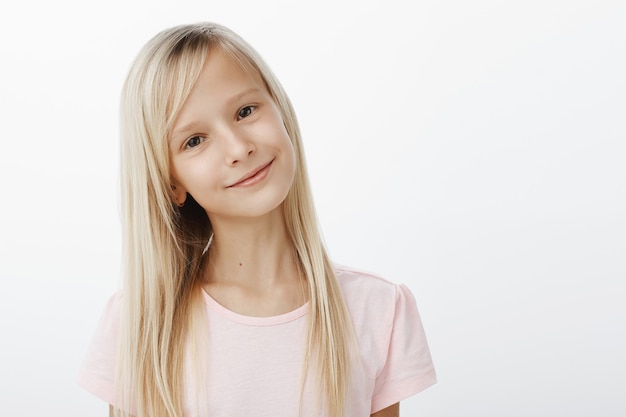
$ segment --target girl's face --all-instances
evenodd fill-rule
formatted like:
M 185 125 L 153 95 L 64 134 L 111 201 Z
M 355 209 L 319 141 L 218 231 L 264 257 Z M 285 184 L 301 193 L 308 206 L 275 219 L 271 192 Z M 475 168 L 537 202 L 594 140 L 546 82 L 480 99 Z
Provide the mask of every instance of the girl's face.
M 169 142 L 171 172 L 177 203 L 183 202 L 187 192 L 204 208 L 212 222 L 222 218 L 227 219 L 262 216 L 276 209 L 284 200 L 292 184 L 296 166 L 294 151 L 279 110 L 269 94 L 260 76 L 246 72 L 226 54 L 216 49 L 211 51 L 198 80 L 175 122 Z

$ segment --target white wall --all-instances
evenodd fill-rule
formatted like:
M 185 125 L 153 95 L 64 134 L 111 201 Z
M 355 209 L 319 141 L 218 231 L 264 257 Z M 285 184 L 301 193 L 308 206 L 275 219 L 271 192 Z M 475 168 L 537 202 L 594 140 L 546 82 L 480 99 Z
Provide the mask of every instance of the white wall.
M 290 93 L 300 117 L 320 218 L 329 247 L 336 261 L 374 271 L 410 286 L 418 301 L 439 375 L 439 384 L 403 403 L 403 416 L 614 417 L 626 415 L 626 157 L 626 4 L 622 1 L 419 1 L 316 1 L 305 5 L 286 1 L 121 1 L 93 2 L 36 0 L 0 6 L 0 115 L 2 123 L 0 237 L 0 403 L 6 416 L 105 416 L 106 406 L 75 385 L 75 376 L 106 298 L 119 284 L 119 234 L 117 206 L 117 109 L 121 84 L 130 62 L 145 41 L 164 27 L 203 20 L 219 21 L 239 32 L 263 54 Z

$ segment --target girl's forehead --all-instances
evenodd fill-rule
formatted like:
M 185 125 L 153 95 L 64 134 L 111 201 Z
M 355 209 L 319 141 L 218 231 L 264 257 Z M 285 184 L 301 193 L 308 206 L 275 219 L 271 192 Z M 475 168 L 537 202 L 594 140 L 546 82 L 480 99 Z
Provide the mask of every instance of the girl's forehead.
M 262 79 L 261 75 L 256 66 L 246 55 L 237 51 L 228 50 L 218 47 L 213 47 L 208 52 L 205 61 L 203 71 L 207 69 L 207 67 L 215 69 L 220 68 L 233 73 L 245 74 L 250 77 Z
M 194 125 L 196 120 L 200 117 L 204 118 L 209 115 L 216 115 L 240 105 L 247 100 L 272 100 L 265 82 L 257 70 L 250 64 L 243 64 L 240 59 L 217 49 L 208 53 L 201 72 L 193 87 L 178 112 L 174 122 L 172 136 L 187 132 L 185 126 Z
M 239 92 L 234 90 L 257 88 L 266 90 L 264 80 L 254 66 L 249 62 L 237 56 L 216 48 L 209 51 L 206 58 L 201 72 L 190 94 L 190 99 L 195 95 L 215 95 L 219 96 L 224 95 L 235 94 Z

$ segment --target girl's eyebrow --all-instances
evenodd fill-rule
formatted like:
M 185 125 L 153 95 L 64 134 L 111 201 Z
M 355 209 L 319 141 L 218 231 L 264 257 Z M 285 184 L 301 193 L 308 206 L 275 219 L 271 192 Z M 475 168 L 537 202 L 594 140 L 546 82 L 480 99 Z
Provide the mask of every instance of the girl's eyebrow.
M 256 93 L 260 91 L 259 88 L 255 87 L 251 87 L 241 92 L 236 94 L 229 99 L 228 101 L 229 103 L 238 101 L 240 99 L 250 94 Z
M 187 133 L 191 132 L 196 130 L 197 123 L 194 121 L 179 128 L 172 132 L 171 136 L 170 137 L 170 141 L 174 141 L 178 139 L 183 139 L 185 138 Z
M 196 130 L 197 123 L 194 121 L 178 128 L 172 132 L 171 137 L 172 139 L 176 139 L 176 137 L 180 136 L 192 131 Z M 256 87 L 252 87 L 236 94 L 227 100 L 227 103 L 231 103 L 235 102 L 248 95 L 259 92 L 261 90 Z

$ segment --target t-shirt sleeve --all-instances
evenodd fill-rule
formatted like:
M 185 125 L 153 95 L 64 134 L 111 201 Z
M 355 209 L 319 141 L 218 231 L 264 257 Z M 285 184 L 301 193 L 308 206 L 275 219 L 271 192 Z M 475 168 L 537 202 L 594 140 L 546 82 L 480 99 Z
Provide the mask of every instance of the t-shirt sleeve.
M 94 395 L 110 404 L 114 404 L 116 364 L 119 333 L 121 291 L 110 297 L 105 307 L 97 328 L 78 375 L 78 384 Z
M 436 376 L 425 334 L 413 295 L 404 285 L 399 285 L 396 292 L 395 309 L 393 316 L 385 364 L 376 377 L 371 409 L 372 413 L 379 411 L 427 388 L 436 382 Z

